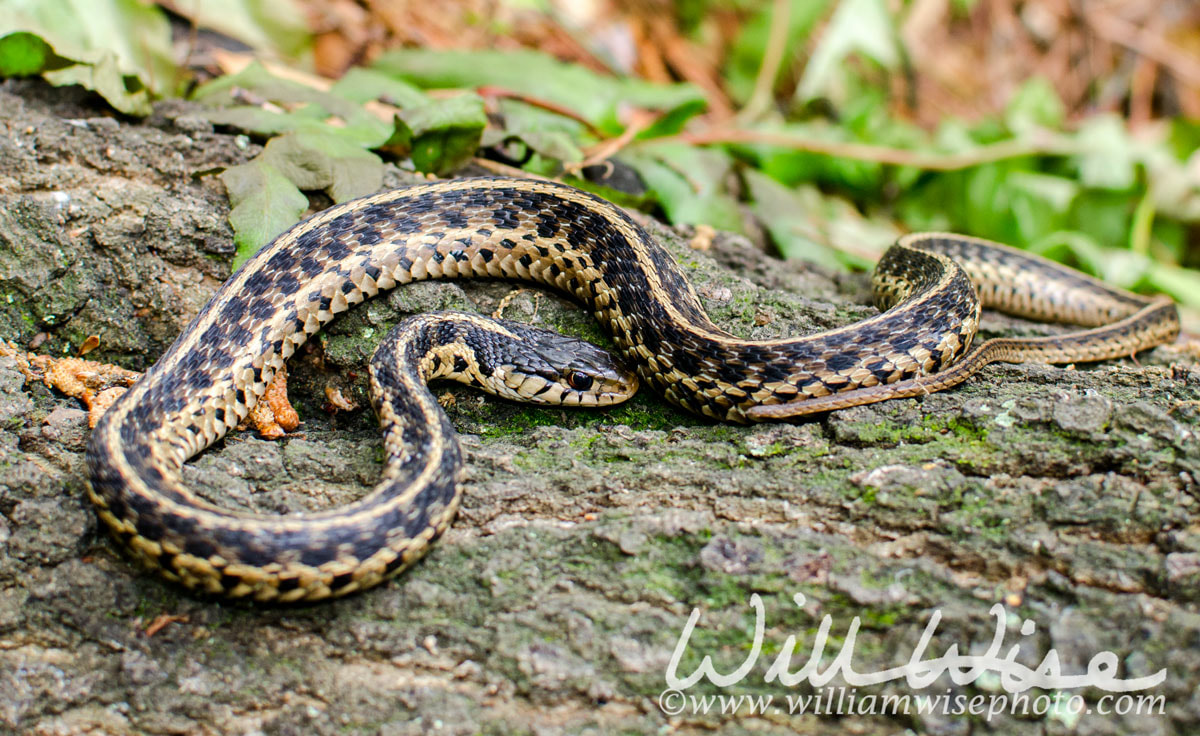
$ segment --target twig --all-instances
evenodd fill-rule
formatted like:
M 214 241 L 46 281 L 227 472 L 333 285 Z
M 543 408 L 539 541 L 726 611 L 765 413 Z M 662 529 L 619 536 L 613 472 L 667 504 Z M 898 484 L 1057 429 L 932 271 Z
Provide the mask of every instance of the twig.
M 629 144 L 634 138 L 657 120 L 662 114 L 639 109 L 634 111 L 634 117 L 619 136 L 602 142 L 589 148 L 583 161 L 564 165 L 564 172 L 571 175 L 576 175 L 585 168 L 609 159 Z
M 546 181 L 557 181 L 555 178 L 547 177 L 496 161 L 476 156 L 472 160 L 473 164 L 485 169 L 496 175 L 519 178 L 534 179 Z
M 1076 146 L 1067 139 L 1051 134 L 1039 136 L 1039 140 L 1012 140 L 984 145 L 963 153 L 947 154 L 934 154 L 862 143 L 821 140 L 788 133 L 739 129 L 714 129 L 707 131 L 680 134 L 675 139 L 695 145 L 734 143 L 770 145 L 857 160 L 939 171 L 954 171 L 1003 160 L 1033 155 L 1069 155 L 1078 151 Z M 658 142 L 670 140 L 662 137 Z
M 1098 35 L 1109 41 L 1126 47 L 1162 65 L 1181 81 L 1187 84 L 1200 86 L 1200 60 L 1186 53 L 1165 39 L 1143 28 L 1138 27 L 1119 17 L 1102 11 L 1096 11 L 1082 14 L 1086 21 Z
M 336 81 L 329 78 L 305 72 L 277 63 L 257 59 L 254 55 L 216 48 L 212 53 L 217 66 L 223 74 L 228 75 L 236 74 L 242 71 L 253 62 L 257 61 L 274 76 L 298 83 L 319 91 L 328 92 Z
M 511 99 L 566 117 L 580 123 L 593 135 L 602 140 L 608 137 L 590 121 L 576 111 L 548 100 L 527 95 L 500 87 L 494 86 L 481 86 L 476 89 L 477 93 L 484 97 Z
M 791 0 L 774 0 L 771 17 L 771 28 L 751 97 L 747 103 L 737 116 L 738 120 L 749 121 L 757 119 L 770 105 L 779 68 L 783 60 L 790 22 Z

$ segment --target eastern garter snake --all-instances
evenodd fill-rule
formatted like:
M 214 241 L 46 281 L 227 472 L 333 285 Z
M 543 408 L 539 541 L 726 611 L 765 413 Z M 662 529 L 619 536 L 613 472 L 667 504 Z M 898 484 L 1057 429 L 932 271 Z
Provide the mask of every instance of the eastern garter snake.
M 103 521 L 136 555 L 187 586 L 214 593 L 265 600 L 314 600 L 365 588 L 406 567 L 447 527 L 460 497 L 458 445 L 435 403 L 406 398 L 421 375 L 380 380 L 387 460 L 380 485 L 355 505 L 322 513 L 271 517 L 224 511 L 199 499 L 180 483 L 182 464 L 240 423 L 292 351 L 336 314 L 378 292 L 413 280 L 472 277 L 512 278 L 543 284 L 579 299 L 610 331 L 623 362 L 671 402 L 707 417 L 738 422 L 783 418 L 947 388 L 992 361 L 1075 362 L 1125 356 L 1172 339 L 1180 329 L 1174 304 L 1126 293 L 1049 261 L 972 238 L 939 234 L 906 235 L 884 255 L 874 282 L 882 314 L 847 327 L 801 338 L 758 341 L 737 339 L 712 324 L 683 273 L 666 251 L 620 209 L 589 194 L 555 183 L 498 178 L 437 182 L 389 191 L 331 207 L 280 235 L 232 276 L 153 367 L 104 416 L 90 438 L 91 496 Z M 992 340 L 967 353 L 976 328 L 982 303 L 1024 316 L 1070 322 L 1096 329 L 1058 337 Z M 458 332 L 425 326 L 424 377 L 436 377 L 449 355 L 477 366 L 487 362 Z M 606 381 L 617 381 L 616 369 L 601 368 Z

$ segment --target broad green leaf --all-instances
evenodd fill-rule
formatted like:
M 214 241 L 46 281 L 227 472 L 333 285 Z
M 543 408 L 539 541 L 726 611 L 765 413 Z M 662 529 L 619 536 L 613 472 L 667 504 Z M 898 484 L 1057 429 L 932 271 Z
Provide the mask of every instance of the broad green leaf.
M 1159 215 L 1190 223 L 1200 222 L 1200 155 L 1194 150 L 1180 160 L 1166 145 L 1152 145 L 1144 150 L 1141 161 L 1145 169 L 1145 179 L 1152 184 L 1151 191 L 1154 201 L 1155 208 Z
M 216 125 L 226 125 L 265 136 L 307 131 L 328 133 L 363 148 L 375 148 L 385 144 L 394 130 L 381 120 L 360 118 L 353 124 L 343 124 L 338 118 L 329 116 L 320 106 L 310 105 L 285 113 L 281 113 L 255 106 L 242 106 L 205 110 L 202 115 Z
M 1014 162 L 1001 162 L 966 170 L 961 177 L 962 190 L 952 186 L 943 192 L 944 204 L 958 208 L 957 218 L 962 218 L 954 227 L 969 233 L 1015 245 L 1023 245 L 1022 229 L 1016 221 L 1014 209 L 1014 196 L 1021 196 L 1028 202 L 1031 196 L 1024 193 L 1018 194 L 1016 188 L 1011 185 L 1010 178 L 1025 169 Z
M 1041 129 L 1057 129 L 1061 127 L 1065 116 L 1064 106 L 1052 84 L 1043 77 L 1034 77 L 1023 84 L 1013 95 L 1009 101 L 1005 111 L 1005 121 L 1010 131 L 1019 136 Z
M 260 156 L 264 163 L 285 177 L 301 190 L 325 189 L 336 202 L 344 201 L 376 191 L 382 186 L 383 170 L 382 161 L 375 155 L 352 143 L 326 132 L 304 131 L 279 136 L 269 141 Z
M 329 92 L 322 91 L 296 81 L 282 78 L 273 74 L 259 62 L 253 61 L 237 73 L 218 77 L 198 87 L 191 95 L 193 100 L 207 105 L 218 106 L 230 104 L 246 93 L 279 104 L 313 103 L 322 106 L 331 114 L 351 116 L 358 106 L 355 102 Z
M 274 135 L 287 132 L 323 131 L 366 148 L 379 147 L 393 135 L 393 126 L 366 111 L 360 103 L 331 92 L 321 91 L 300 83 L 275 76 L 255 61 L 236 74 L 218 78 L 198 88 L 192 98 L 212 108 L 201 113 L 214 124 L 229 125 L 262 135 Z M 261 104 L 247 105 L 239 101 L 246 92 L 261 98 L 271 106 Z
M 969 125 L 957 118 L 946 118 L 941 120 L 934 135 L 933 144 L 937 150 L 953 153 L 963 152 L 978 147 L 979 143 L 973 135 Z
M 202 28 L 208 28 L 240 41 L 260 52 L 265 52 L 291 59 L 299 59 L 305 55 L 312 43 L 312 35 L 308 26 L 305 6 L 294 0 L 176 0 L 171 5 L 173 10 Z
M 1120 118 L 1112 115 L 1097 115 L 1086 120 L 1081 126 L 1077 136 L 1079 144 L 1085 149 L 1077 158 L 1080 180 L 1086 186 L 1101 189 L 1125 191 L 1133 188 L 1137 180 L 1137 165 L 1139 158 L 1137 144 L 1133 141 Z
M 1047 234 L 1029 245 L 1030 251 L 1097 276 L 1101 274 L 1111 249 L 1102 246 L 1095 240 L 1086 234 L 1078 231 L 1065 230 Z
M 1078 184 L 1071 179 L 1032 172 L 1018 171 L 1010 173 L 1005 182 L 1012 214 L 1019 234 L 1019 243 L 1029 243 L 1047 233 L 1060 229 L 1066 222 L 1068 212 L 1079 189 Z
M 646 140 L 674 135 L 682 131 L 688 120 L 704 112 L 707 107 L 707 101 L 701 98 L 684 102 L 677 106 L 666 111 L 636 136 L 637 140 Z
M 152 110 L 148 91 L 137 84 L 136 79 L 122 74 L 115 55 L 107 52 L 100 55 L 92 64 L 75 64 L 61 69 L 43 72 L 45 79 L 55 86 L 62 86 L 76 84 L 92 90 L 104 97 L 108 103 L 121 112 L 131 115 L 149 115 Z
M 548 55 L 534 51 L 469 51 L 455 52 L 409 49 L 387 52 L 375 62 L 375 69 L 425 88 L 469 88 L 493 86 L 553 102 L 572 110 L 607 132 L 620 132 L 619 105 L 629 105 L 654 110 L 670 111 L 686 104 L 695 110 L 696 102 L 704 99 L 702 92 L 690 84 L 659 85 L 635 79 L 621 79 L 600 75 L 581 66 L 559 62 Z
M 1188 120 L 1180 118 L 1176 118 L 1171 120 L 1168 142 L 1174 157 L 1180 160 L 1186 160 L 1200 151 L 1200 120 Z
M 168 20 L 158 8 L 136 0 L 0 0 L 0 36 L 5 38 L 5 45 L 18 44 L 23 47 L 18 60 L 21 64 L 7 73 L 30 73 L 29 68 L 41 61 L 39 69 L 53 85 L 80 84 L 96 91 L 121 112 L 140 115 L 149 114 L 149 96 L 166 94 L 174 91 L 177 81 Z M 7 38 L 16 33 L 32 34 L 43 41 L 46 47 L 38 50 L 28 37 Z M 75 66 L 65 66 L 64 61 L 74 62 Z
M 848 65 L 844 63 L 848 57 L 856 54 L 875 62 L 885 69 L 893 70 L 899 67 L 901 60 L 901 51 L 894 23 L 883 0 L 841 0 L 810 59 L 798 85 L 795 96 L 803 102 L 820 97 L 828 97 L 839 102 L 849 98 L 839 93 Z
M 737 201 L 723 189 L 733 163 L 728 155 L 717 149 L 703 149 L 676 143 L 656 143 L 628 148 L 621 158 L 635 168 L 649 189 L 659 201 L 670 222 L 677 224 L 708 224 L 717 229 L 739 232 L 743 231 L 744 225 Z
M 326 190 L 335 202 L 343 202 L 373 193 L 382 188 L 384 168 L 382 162 L 378 157 L 369 154 L 369 157 L 342 157 L 333 159 L 331 166 L 331 183 Z
M 877 193 L 884 183 L 884 167 L 878 163 L 766 144 L 736 144 L 728 147 L 739 156 L 750 160 L 762 172 L 787 185 L 794 185 L 804 182 L 813 182 L 850 191 L 861 197 Z M 775 132 L 793 135 L 798 138 L 827 142 L 853 142 L 852 136 L 844 129 L 819 122 L 779 126 L 763 127 L 763 132 Z
M 1156 211 L 1159 215 L 1190 223 L 1200 222 L 1200 155 L 1195 148 L 1181 158 L 1172 152 L 1171 145 L 1179 145 L 1178 141 L 1143 146 L 1141 162 L 1145 169 L 1145 180 L 1151 184 L 1150 190 Z
M 838 242 L 838 225 L 846 225 L 862 219 L 847 202 L 847 208 L 831 207 L 829 200 L 814 187 L 805 185 L 793 190 L 750 168 L 742 173 L 751 199 L 752 211 L 769 233 L 774 244 L 785 258 L 805 260 L 836 269 L 849 265 L 865 268 L 872 264 L 865 260 L 831 248 L 829 244 Z
M 587 136 L 582 125 L 575 120 L 514 100 L 501 100 L 498 106 L 502 128 L 489 127 L 485 132 L 484 145 L 502 145 L 517 138 L 535 152 L 563 163 L 581 162 L 585 156 L 578 142 Z
M 416 87 L 403 81 L 377 71 L 360 67 L 353 67 L 333 85 L 329 92 L 345 99 L 358 103 L 379 100 L 403 109 L 428 103 L 428 97 Z
M 71 63 L 54 54 L 53 49 L 38 35 L 26 32 L 16 32 L 0 38 L 0 77 L 25 76 L 36 74 L 55 68 L 60 68 Z
M 1177 265 L 1187 257 L 1189 240 L 1188 228 L 1180 222 L 1159 217 L 1154 220 L 1151 231 L 1152 251 L 1159 262 Z
M 1060 231 L 1048 235 L 1031 246 L 1032 251 L 1079 268 L 1121 288 L 1131 289 L 1137 286 L 1149 272 L 1153 264 L 1148 257 L 1128 250 L 1101 245 L 1083 233 L 1071 231 Z
M 433 100 L 422 106 L 402 110 L 396 118 L 405 125 L 397 127 L 397 135 L 389 144 L 403 144 L 406 138 L 411 150 L 410 156 L 416 170 L 441 175 L 451 171 L 473 156 L 479 145 L 487 120 L 482 99 L 475 94 L 463 94 L 443 99 Z
M 1110 248 L 1105 248 L 1106 254 L 1100 265 L 1097 275 L 1105 281 L 1127 289 L 1134 289 L 1150 271 L 1153 263 L 1147 256 L 1126 249 Z
M 1145 277 L 1145 284 L 1155 290 L 1164 292 L 1180 303 L 1193 308 L 1200 307 L 1200 271 L 1160 263 L 1151 262 Z
M 227 169 L 219 176 L 226 187 L 232 207 L 229 218 L 235 233 L 234 238 L 237 250 L 233 266 L 237 268 L 256 253 L 259 249 L 300 219 L 308 207 L 308 200 L 288 178 L 261 158 Z
M 1093 189 L 1082 189 L 1072 203 L 1070 217 L 1066 227 L 1085 233 L 1096 242 L 1115 246 L 1126 242 L 1130 230 L 1132 213 L 1136 203 L 1125 193 Z

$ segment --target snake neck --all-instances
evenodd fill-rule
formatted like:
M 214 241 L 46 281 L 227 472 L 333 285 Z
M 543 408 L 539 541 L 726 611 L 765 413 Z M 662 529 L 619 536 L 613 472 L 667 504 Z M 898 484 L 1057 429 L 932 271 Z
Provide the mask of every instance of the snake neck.
M 451 375 L 460 352 L 446 343 L 451 342 L 437 332 L 447 328 L 430 319 L 418 318 L 406 322 L 390 334 L 371 359 L 368 369 L 372 403 L 381 424 L 387 428 L 384 441 L 385 455 L 383 478 L 413 485 L 424 481 L 423 475 L 429 471 L 428 457 L 442 457 L 456 467 L 461 466 L 461 453 L 451 422 L 428 387 L 428 383 Z

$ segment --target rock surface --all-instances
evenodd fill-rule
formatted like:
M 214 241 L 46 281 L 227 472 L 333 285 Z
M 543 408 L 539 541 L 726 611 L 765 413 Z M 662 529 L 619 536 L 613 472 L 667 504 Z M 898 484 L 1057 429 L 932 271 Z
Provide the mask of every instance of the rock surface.
M 10 359 L 0 358 L 0 731 L 39 734 L 325 734 L 794 733 L 1188 734 L 1200 730 L 1200 408 L 1200 368 L 1184 349 L 1168 346 L 1131 360 L 1068 368 L 997 365 L 948 393 L 845 410 L 807 423 L 737 427 L 700 422 L 644 392 L 627 405 L 602 412 L 533 409 L 441 388 L 468 457 L 469 489 L 456 524 L 420 565 L 386 586 L 345 600 L 303 608 L 263 608 L 198 599 L 134 568 L 101 531 L 84 496 L 86 419 L 76 402 L 25 380 Z M 184 105 L 163 105 L 148 122 L 116 120 L 85 96 L 32 83 L 0 84 L 0 337 L 54 355 L 70 354 L 91 334 L 101 339 L 93 358 L 141 370 L 151 363 L 228 274 L 232 248 L 224 192 L 213 174 L 256 153 L 255 143 L 211 128 Z M 366 406 L 363 363 L 392 322 L 409 313 L 447 307 L 493 312 L 514 285 L 448 282 L 403 288 L 350 311 L 292 361 L 292 395 L 306 421 L 299 434 L 275 443 L 237 432 L 188 466 L 187 481 L 229 507 L 279 513 L 340 505 L 369 489 L 379 468 L 381 441 L 369 411 L 326 412 L 327 387 Z M 833 625 L 822 666 L 830 663 L 856 619 L 853 670 L 869 673 L 907 663 L 935 611 L 941 617 L 926 659 L 949 648 L 983 655 L 997 632 L 996 603 L 1006 605 L 1003 656 L 1018 643 L 1017 661 L 1034 668 L 1053 650 L 1065 675 L 1084 673 L 1092 656 L 1111 650 L 1123 680 L 1166 671 L 1160 694 L 1162 714 L 1101 715 L 1102 689 L 1066 690 L 1059 709 L 995 716 L 917 711 L 915 696 L 1003 695 L 998 674 L 916 690 L 902 680 L 841 692 L 843 697 L 911 696 L 910 713 L 789 714 L 789 703 L 840 691 L 764 680 L 788 635 L 797 639 L 792 672 L 808 661 L 823 616 Z M 652 226 L 686 268 L 717 324 L 739 335 L 771 338 L 827 329 L 868 316 L 866 279 L 773 261 L 734 237 L 719 237 L 711 252 L 692 251 L 678 232 Z M 709 706 L 660 697 L 673 650 L 694 607 L 702 612 L 677 673 L 686 677 L 710 654 L 718 672 L 731 672 L 752 652 L 755 593 L 765 609 L 764 647 L 753 670 L 735 685 L 693 685 L 685 697 L 725 696 Z M 525 290 L 510 299 L 503 314 L 599 341 L 602 333 L 577 307 L 550 295 Z M 1092 713 L 1073 713 L 1064 697 L 1081 693 Z M 994 319 L 1001 330 L 1044 328 Z

